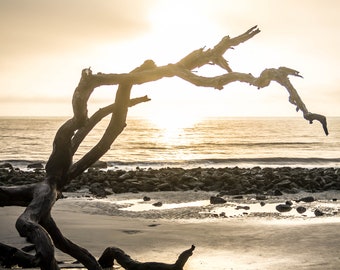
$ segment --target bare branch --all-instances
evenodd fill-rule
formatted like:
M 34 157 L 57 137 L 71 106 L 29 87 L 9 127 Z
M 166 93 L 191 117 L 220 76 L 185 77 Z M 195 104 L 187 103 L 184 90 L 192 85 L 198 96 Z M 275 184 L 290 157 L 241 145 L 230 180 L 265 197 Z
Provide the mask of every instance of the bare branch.
M 64 186 L 72 179 L 82 173 L 109 150 L 112 144 L 126 126 L 126 119 L 129 107 L 149 100 L 147 96 L 131 100 L 130 95 L 133 85 L 141 84 L 158 80 L 163 78 L 176 76 L 196 86 L 209 87 L 222 90 L 225 85 L 234 82 L 243 82 L 261 88 L 268 86 L 272 80 L 282 85 L 288 92 L 290 103 L 303 112 L 303 117 L 311 123 L 316 120 L 322 124 L 324 131 L 328 135 L 326 116 L 309 112 L 298 93 L 289 80 L 289 75 L 301 77 L 298 71 L 284 67 L 266 69 L 257 78 L 252 75 L 238 72 L 233 72 L 224 56 L 226 51 L 250 39 L 261 31 L 255 26 L 235 38 L 225 37 L 214 47 L 207 50 L 203 47 L 189 54 L 176 63 L 158 67 L 152 60 L 146 60 L 144 64 L 128 73 L 118 74 L 93 74 L 90 68 L 83 69 L 79 83 L 74 92 L 72 103 L 74 115 L 58 129 L 53 144 L 53 151 L 46 165 L 46 177 L 41 183 L 19 187 L 0 187 L 0 206 L 15 205 L 28 206 L 16 222 L 16 227 L 20 235 L 33 243 L 37 256 L 31 256 L 19 250 L 0 244 L 1 255 L 5 252 L 11 256 L 16 253 L 19 259 L 33 267 L 38 265 L 44 270 L 59 269 L 54 256 L 53 241 L 58 248 L 76 258 L 89 269 L 101 269 L 99 263 L 103 266 L 112 266 L 115 258 L 125 269 L 146 269 L 181 270 L 195 248 L 194 246 L 182 253 L 175 264 L 168 264 L 153 262 L 141 263 L 134 260 L 118 248 L 110 248 L 105 251 L 98 264 L 91 254 L 84 249 L 76 245 L 62 235 L 51 216 L 51 210 Z M 114 103 L 96 112 L 92 117 L 88 118 L 87 104 L 94 89 L 103 85 L 118 85 Z M 110 122 L 102 137 L 96 145 L 76 163 L 72 164 L 72 158 L 81 142 L 99 121 L 111 113 Z M 228 73 L 212 77 L 197 76 L 191 71 L 207 64 L 216 64 Z
M 178 62 L 179 65 L 186 69 L 191 70 L 194 68 L 200 67 L 210 62 L 215 63 L 219 65 L 223 68 L 231 72 L 231 70 L 227 62 L 223 57 L 223 54 L 230 48 L 248 40 L 260 32 L 256 25 L 244 33 L 234 38 L 230 38 L 229 36 L 225 36 L 213 49 L 209 49 L 203 52 L 204 48 L 199 49 L 191 53 Z
M 111 119 L 107 128 L 99 142 L 87 153 L 78 161 L 71 166 L 68 172 L 69 179 L 71 179 L 82 173 L 107 152 L 110 148 L 115 139 L 116 139 L 126 126 L 126 120 L 128 108 L 131 104 L 130 95 L 133 84 L 127 81 L 120 84 L 116 93 L 115 105 L 112 106 Z M 154 69 L 155 65 L 153 61 L 147 60 L 139 67 L 130 72 L 130 74 L 141 73 L 145 70 Z M 144 101 L 148 101 L 148 97 L 144 97 L 133 101 L 134 105 Z
M 128 109 L 130 98 L 131 85 L 121 84 L 118 89 L 116 96 L 115 106 L 113 106 L 113 111 L 111 115 L 111 119 L 108 126 L 99 142 L 87 153 L 78 161 L 71 166 L 68 173 L 70 179 L 71 179 L 85 171 L 88 168 L 108 151 L 114 141 L 124 129 L 126 125 L 125 121 Z
M 231 70 L 225 59 L 222 58 L 227 49 L 237 45 L 248 40 L 260 32 L 256 25 L 244 33 L 234 38 L 230 38 L 229 36 L 224 37 L 213 49 L 209 49 L 205 51 L 201 48 L 190 53 L 179 61 L 176 65 L 180 68 L 190 70 L 211 63 L 215 63 L 219 65 L 230 72 Z M 169 67 L 173 66 L 173 64 L 157 67 L 152 60 L 147 60 L 149 63 L 149 67 L 146 71 L 117 74 L 104 74 L 102 73 L 91 75 L 91 85 L 95 85 L 95 87 L 103 85 L 114 85 L 128 82 L 132 84 L 140 84 L 161 79 L 165 77 L 171 77 L 175 76 Z
M 28 206 L 28 204 L 32 201 L 33 197 L 33 193 L 36 186 L 36 184 L 31 184 L 29 185 L 17 186 L 13 186 L 9 187 L 3 186 L 0 187 L 0 207 L 7 206 Z
M 233 47 L 231 46 L 236 46 L 250 39 L 256 35 L 256 34 L 260 33 L 260 29 L 256 25 L 251 28 L 244 33 L 234 38 L 230 38 L 229 36 L 224 37 L 212 50 L 215 55 L 223 55 L 226 51 L 228 49 Z
M 39 258 L 33 255 L 27 253 L 19 249 L 0 243 L 0 261 L 2 265 L 8 268 L 10 268 L 16 266 L 27 268 L 38 267 L 40 262 Z
M 258 86 L 258 89 L 269 85 L 271 81 L 275 81 L 285 87 L 289 94 L 289 102 L 296 105 L 296 111 L 301 110 L 303 113 L 303 117 L 311 123 L 315 120 L 319 121 L 322 125 L 324 131 L 327 136 L 329 133 L 328 131 L 326 117 L 322 115 L 309 112 L 306 106 L 300 97 L 298 93 L 291 83 L 287 76 L 291 75 L 301 77 L 298 71 L 288 68 L 284 67 L 280 67 L 277 69 L 267 69 L 263 71 L 258 79 L 254 81 L 253 85 Z
M 88 134 L 102 119 L 110 114 L 114 112 L 115 103 L 112 104 L 98 110 L 97 112 L 93 114 L 82 128 L 78 130 L 72 139 L 72 151 L 73 155 L 77 150 L 82 141 L 85 139 Z M 150 101 L 150 99 L 146 96 L 142 96 L 144 97 L 135 98 L 130 100 L 129 108 L 130 107 L 131 107 L 141 103 L 144 102 Z
M 65 237 L 64 237 L 51 216 L 50 216 L 42 221 L 42 224 L 47 231 L 51 237 L 56 247 L 60 250 L 76 259 L 84 265 L 87 269 L 100 270 L 102 269 L 94 257 L 85 249 L 77 245 Z

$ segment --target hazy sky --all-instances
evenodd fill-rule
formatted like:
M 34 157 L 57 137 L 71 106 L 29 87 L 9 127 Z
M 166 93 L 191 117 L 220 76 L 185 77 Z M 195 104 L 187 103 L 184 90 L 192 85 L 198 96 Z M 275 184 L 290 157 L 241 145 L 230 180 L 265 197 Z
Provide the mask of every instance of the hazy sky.
M 305 79 L 295 78 L 290 79 L 310 111 L 332 116 L 340 116 L 340 48 L 340 0 L 205 0 L 163 0 L 0 0 L 0 115 L 53 116 L 71 114 L 71 98 L 83 68 L 91 66 L 93 72 L 117 73 L 130 71 L 147 59 L 152 59 L 159 65 L 176 62 L 190 52 L 203 46 L 212 47 L 225 35 L 236 36 L 257 24 L 262 32 L 247 42 L 227 52 L 226 57 L 235 71 L 251 73 L 257 76 L 265 68 L 287 66 L 300 71 Z M 259 91 L 254 87 L 238 83 L 231 84 L 222 91 L 195 87 L 176 78 L 172 78 L 135 87 L 132 96 L 148 95 L 153 101 L 131 108 L 130 115 L 179 115 L 183 113 L 189 117 L 194 115 L 207 116 L 301 116 L 288 101 L 288 93 L 275 83 Z M 115 87 L 100 87 L 93 96 L 91 111 L 113 101 Z

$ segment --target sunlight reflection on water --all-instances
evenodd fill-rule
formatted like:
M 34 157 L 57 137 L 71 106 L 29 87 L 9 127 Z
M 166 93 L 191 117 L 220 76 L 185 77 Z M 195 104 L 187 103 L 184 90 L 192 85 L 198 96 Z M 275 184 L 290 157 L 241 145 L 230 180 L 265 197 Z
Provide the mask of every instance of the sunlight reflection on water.
M 211 203 L 207 200 L 203 200 L 201 201 L 197 201 L 181 203 L 176 203 L 162 204 L 162 206 L 156 207 L 152 204 L 139 203 L 131 205 L 126 207 L 120 208 L 120 210 L 125 211 L 132 211 L 136 212 L 154 210 L 160 209 L 159 210 L 173 209 L 187 207 L 197 207 L 206 206 L 210 204 Z
M 306 212 L 300 213 L 296 210 L 298 206 L 303 206 L 304 204 L 293 203 L 290 211 L 284 212 L 279 212 L 276 208 L 279 203 L 278 202 L 272 203 L 243 203 L 231 202 L 219 205 L 212 205 L 209 200 L 201 200 L 179 203 L 163 203 L 157 206 L 154 205 L 156 201 L 144 201 L 141 199 L 131 199 L 127 200 L 122 200 L 113 202 L 109 201 L 107 202 L 114 203 L 120 206 L 119 210 L 124 211 L 138 212 L 147 211 L 159 211 L 173 209 L 188 208 L 192 208 L 193 211 L 198 211 L 202 217 L 238 217 L 247 216 L 253 214 L 276 214 L 285 217 L 299 217 L 312 218 L 316 216 L 314 211 L 318 208 L 328 209 L 329 212 L 334 213 L 338 213 L 338 206 L 335 202 L 319 201 L 306 204 L 305 211 Z
M 318 125 L 307 126 L 304 120 L 296 118 L 215 118 L 201 119 L 185 115 L 172 116 L 168 120 L 161 115 L 157 115 L 154 120 L 150 119 L 128 119 L 127 126 L 124 131 L 114 143 L 111 149 L 100 159 L 109 162 L 109 168 L 126 168 L 133 169 L 138 166 L 142 168 L 175 166 L 186 167 L 214 167 L 237 166 L 241 167 L 266 166 L 339 167 L 339 158 L 340 118 L 329 118 L 329 126 L 332 127 L 330 136 L 324 136 Z M 56 131 L 65 119 L 58 118 L 21 119 L 10 119 L 0 118 L 0 133 L 0 160 L 10 160 L 16 166 L 26 168 L 29 161 L 46 161 L 52 149 L 52 142 Z M 108 123 L 106 118 L 85 139 L 74 157 L 74 161 L 78 160 L 96 144 L 101 137 Z M 27 161 L 24 165 L 23 161 Z

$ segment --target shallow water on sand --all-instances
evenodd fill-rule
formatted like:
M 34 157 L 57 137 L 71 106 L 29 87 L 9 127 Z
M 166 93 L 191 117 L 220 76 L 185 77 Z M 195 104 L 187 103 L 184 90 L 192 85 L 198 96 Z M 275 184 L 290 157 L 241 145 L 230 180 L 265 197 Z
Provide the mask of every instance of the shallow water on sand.
M 192 257 L 190 257 L 184 269 L 191 270 L 259 269 L 263 270 L 302 269 L 336 269 L 340 263 L 338 252 L 340 248 L 340 232 L 339 227 L 340 219 L 338 215 L 328 215 L 321 217 L 311 217 L 281 216 L 261 213 L 252 215 L 249 213 L 261 207 L 259 203 L 252 200 L 251 196 L 235 200 L 225 197 L 227 203 L 220 205 L 207 205 L 208 198 L 214 193 L 204 192 L 164 192 L 136 194 L 121 194 L 105 199 L 88 198 L 86 192 L 67 194 L 68 198 L 57 201 L 52 211 L 54 219 L 65 236 L 89 250 L 97 259 L 107 246 L 118 246 L 135 259 L 142 261 L 157 261 L 173 263 L 181 252 L 195 243 L 196 248 Z M 19 207 L 4 207 L 0 212 L 0 241 L 21 247 L 26 241 L 18 236 L 14 226 L 16 218 L 24 209 Z M 340 192 L 313 193 L 316 202 L 302 204 L 308 208 L 313 209 L 324 204 L 333 211 L 339 210 L 339 203 L 331 198 L 340 198 Z M 234 210 L 238 206 L 250 206 L 248 215 L 238 215 L 229 218 L 212 215 L 231 206 Z M 269 198 L 265 204 L 282 203 L 309 195 L 305 192 L 297 195 L 287 194 L 279 198 Z M 140 204 L 151 207 L 152 203 L 162 201 L 165 208 L 160 207 L 150 210 L 139 211 Z M 210 211 L 210 215 L 198 216 L 200 218 L 190 218 L 190 213 L 202 211 L 202 208 Z M 66 262 L 75 261 L 57 250 L 57 259 Z M 143 196 L 150 196 L 150 201 L 144 202 Z M 68 263 L 65 269 L 72 269 Z M 72 267 L 81 267 L 77 264 Z M 184 215 L 179 214 L 182 210 Z
M 315 193 L 301 192 L 297 194 L 285 194 L 281 196 L 266 196 L 264 200 L 258 200 L 256 194 L 244 195 L 240 197 L 230 196 L 223 196 L 226 202 L 221 204 L 211 204 L 210 197 L 217 194 L 214 192 L 194 191 L 176 192 L 152 192 L 115 194 L 103 199 L 98 199 L 90 196 L 87 190 L 83 190 L 75 193 L 65 193 L 67 198 L 56 202 L 60 205 L 68 204 L 72 203 L 74 207 L 85 213 L 96 214 L 102 214 L 114 216 L 125 216 L 147 218 L 184 219 L 197 219 L 201 221 L 205 221 L 217 218 L 221 219 L 226 218 L 248 217 L 284 219 L 289 218 L 301 219 L 323 217 L 340 217 L 340 191 L 331 191 Z M 290 210 L 283 212 L 277 211 L 277 205 L 282 205 L 290 204 Z M 300 198 L 312 197 L 315 201 L 309 202 L 299 201 Z M 304 211 L 300 211 L 303 207 Z

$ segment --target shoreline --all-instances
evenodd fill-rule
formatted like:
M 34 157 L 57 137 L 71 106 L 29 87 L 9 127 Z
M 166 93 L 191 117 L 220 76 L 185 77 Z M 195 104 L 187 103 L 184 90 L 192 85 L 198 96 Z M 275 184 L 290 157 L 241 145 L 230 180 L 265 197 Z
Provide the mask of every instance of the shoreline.
M 217 196 L 216 192 L 198 191 L 167 191 L 113 194 L 103 198 L 97 198 L 92 195 L 86 190 L 79 190 L 81 191 L 70 193 L 64 193 L 65 197 L 56 202 L 57 206 L 68 211 L 118 217 L 166 220 L 175 220 L 185 222 L 209 222 L 217 220 L 242 219 L 287 220 L 309 220 L 321 218 L 327 219 L 335 219 L 340 218 L 340 191 L 330 191 L 314 193 L 302 192 L 295 194 L 283 194 L 280 196 L 261 196 L 253 194 L 234 196 Z M 68 205 L 73 205 L 69 209 Z
M 94 213 L 89 213 L 79 205 L 74 204 L 74 201 L 65 199 L 57 202 L 52 211 L 54 219 L 65 236 L 90 251 L 97 259 L 107 246 L 117 246 L 139 261 L 158 261 L 172 263 L 177 257 L 180 252 L 193 244 L 197 247 L 192 257 L 190 257 L 184 269 L 189 270 L 201 270 L 206 269 L 223 270 L 227 269 L 240 270 L 246 269 L 251 270 L 259 269 L 263 270 L 300 269 L 336 269 L 340 263 L 338 252 L 340 245 L 339 217 L 298 219 L 294 218 L 282 219 L 272 218 L 240 217 L 224 219 L 218 218 L 212 218 L 203 220 L 185 219 L 153 218 L 116 216 Z M 0 210 L 0 241 L 20 248 L 26 245 L 25 240 L 19 237 L 14 226 L 16 218 L 23 211 L 23 207 L 5 207 Z M 82 268 L 79 264 L 71 265 L 75 260 L 56 250 L 56 257 L 58 261 L 64 262 L 63 267 Z M 115 265 L 115 269 L 123 269 Z
M 334 190 L 340 190 L 340 168 L 329 167 L 325 168 L 281 167 L 258 167 L 246 168 L 234 167 L 212 168 L 187 168 L 169 167 L 157 169 L 147 168 L 149 169 L 137 168 L 134 170 L 124 170 L 120 169 L 116 170 L 106 169 L 106 163 L 97 163 L 96 167 L 92 167 L 75 179 L 71 180 L 69 184 L 64 187 L 64 192 L 73 192 L 83 189 L 88 189 L 95 197 L 104 197 L 111 194 L 166 191 L 212 191 L 217 192 L 221 195 L 239 195 L 250 194 L 273 195 L 279 196 L 283 193 L 294 194 L 303 191 L 310 193 Z M 25 171 L 16 169 L 9 163 L 0 164 L 0 186 L 13 185 L 21 185 L 35 183 L 43 180 L 45 175 L 44 167 L 41 163 L 33 164 L 29 170 Z
M 195 244 L 196 250 L 185 266 L 186 270 L 201 270 L 205 269 L 224 270 L 228 269 L 251 270 L 312 269 L 336 269 L 340 263 L 338 254 L 340 233 L 340 191 L 338 187 L 340 180 L 340 170 L 336 168 L 253 168 L 184 169 L 180 168 L 165 168 L 157 170 L 110 171 L 106 172 L 96 169 L 92 169 L 71 183 L 64 193 L 64 198 L 57 201 L 52 210 L 53 217 L 65 236 L 87 249 L 97 258 L 107 246 L 117 246 L 139 261 L 159 261 L 172 263 L 183 250 Z M 20 248 L 26 245 L 25 240 L 19 237 L 15 227 L 15 222 L 19 215 L 24 211 L 24 207 L 0 207 L 0 241 Z M 30 183 L 43 179 L 44 171 L 27 172 L 2 169 L 0 182 L 10 185 Z M 274 208 L 274 212 L 255 212 L 263 207 L 285 204 L 291 202 L 291 210 L 287 212 L 279 212 Z M 56 258 L 65 263 L 66 270 L 74 260 L 67 255 L 56 250 Z M 314 213 L 317 208 L 325 214 L 319 216 L 305 216 L 296 212 L 299 206 L 306 207 L 306 213 Z M 226 199 L 224 203 L 211 204 L 211 197 Z M 226 211 L 228 207 L 240 214 L 228 216 Z M 120 186 L 122 192 L 115 194 L 111 188 L 116 185 Z M 153 206 L 158 202 L 162 202 L 162 206 Z M 308 197 L 310 201 L 300 201 Z M 146 196 L 151 200 L 143 200 Z M 115 265 L 115 269 L 123 269 Z

